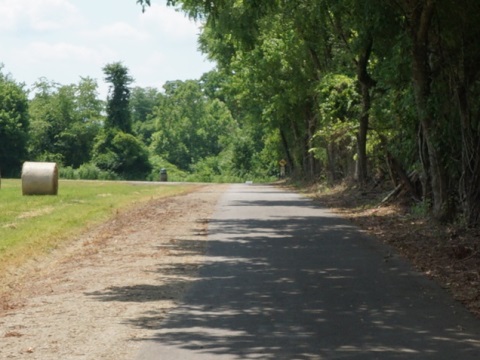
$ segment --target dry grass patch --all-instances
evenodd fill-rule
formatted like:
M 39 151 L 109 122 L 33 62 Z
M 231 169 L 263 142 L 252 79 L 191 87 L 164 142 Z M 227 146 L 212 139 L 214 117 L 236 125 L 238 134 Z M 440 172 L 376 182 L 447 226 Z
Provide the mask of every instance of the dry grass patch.
M 58 196 L 21 196 L 21 180 L 15 180 L 3 179 L 0 191 L 0 275 L 0 289 L 10 275 L 17 276 L 25 264 L 30 263 L 34 266 L 35 260 L 54 249 L 67 243 L 73 236 L 81 233 L 91 227 L 103 222 L 119 213 L 140 205 L 148 200 L 176 195 L 194 190 L 195 185 L 173 185 L 131 184 L 124 182 L 84 181 L 60 181 Z

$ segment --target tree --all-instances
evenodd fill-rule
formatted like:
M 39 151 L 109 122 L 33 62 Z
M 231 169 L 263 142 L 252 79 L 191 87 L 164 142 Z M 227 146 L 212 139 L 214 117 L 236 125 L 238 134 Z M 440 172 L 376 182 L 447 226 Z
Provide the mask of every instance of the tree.
M 424 143 L 420 147 L 424 176 L 424 189 L 430 189 L 432 194 L 431 198 L 433 202 L 432 207 L 434 217 L 443 220 L 451 216 L 451 209 L 448 204 L 449 197 L 445 171 L 442 161 L 439 147 L 437 143 L 437 123 L 435 110 L 431 105 L 433 94 L 432 88 L 434 77 L 429 60 L 429 52 L 431 48 L 431 28 L 436 4 L 435 0 L 421 1 L 417 0 L 412 2 L 404 2 L 404 12 L 407 17 L 407 32 L 411 41 L 412 79 L 421 132 L 419 142 Z M 428 191 L 424 193 L 429 197 Z
M 98 98 L 98 85 L 96 80 L 88 77 L 81 77 L 79 82 L 75 87 L 75 110 L 77 113 L 78 120 L 86 124 L 95 125 L 103 124 L 103 116 L 101 115 L 105 108 L 105 103 Z
M 152 135 L 155 130 L 154 120 L 152 120 L 151 116 L 155 107 L 158 105 L 160 100 L 163 95 L 155 88 L 148 88 L 134 87 L 131 93 L 130 106 L 132 117 L 132 123 L 133 133 L 143 142 L 148 146 L 150 145 Z
M 128 75 L 128 68 L 119 62 L 107 64 L 103 69 L 105 76 L 105 81 L 111 84 L 109 90 L 107 101 L 107 117 L 105 125 L 108 128 L 113 128 L 128 133 L 132 133 L 132 123 L 130 107 L 129 103 L 130 99 L 130 89 L 129 85 L 133 82 L 133 78 Z
M 22 85 L 15 82 L 10 76 L 0 72 L 0 168 L 2 176 L 16 176 L 20 173 L 21 163 L 27 159 L 27 147 L 29 124 L 27 93 Z
M 467 225 L 473 227 L 480 227 L 480 106 L 478 100 L 480 93 L 479 81 L 480 77 L 480 46 L 478 39 L 480 28 L 478 17 L 480 10 L 480 5 L 478 1 L 464 0 L 450 7 L 446 7 L 442 13 L 442 23 L 447 24 L 446 28 L 450 30 L 442 34 L 442 44 L 446 51 L 446 55 L 442 61 L 447 64 L 447 79 L 451 79 L 450 86 L 450 93 L 455 100 L 459 116 L 459 120 L 461 147 L 459 190 L 459 196 L 464 218 Z M 438 60 L 435 67 L 439 66 Z
M 155 122 L 155 132 L 152 136 L 151 149 L 153 153 L 161 156 L 173 164 L 184 170 L 189 170 L 191 166 L 200 160 L 209 156 L 215 156 L 220 153 L 224 145 L 223 140 L 234 131 L 236 126 L 226 105 L 217 99 L 212 100 L 205 96 L 202 86 L 200 81 L 188 80 L 167 82 L 164 86 L 165 94 L 154 109 L 152 118 Z
M 102 114 L 103 104 L 97 97 L 97 85 L 95 81 L 89 78 L 81 78 L 78 84 L 62 85 L 50 82 L 46 79 L 40 79 L 35 85 L 35 95 L 30 104 L 30 114 L 32 126 L 29 149 L 32 159 L 40 161 L 54 161 L 66 166 L 78 167 L 90 161 L 94 140 L 100 129 L 103 118 Z
M 317 92 L 319 107 L 318 111 L 320 122 L 319 126 L 320 130 L 315 134 L 315 145 L 318 147 L 311 149 L 318 152 L 318 157 L 326 163 L 326 170 L 327 178 L 331 184 L 340 178 L 339 174 L 343 177 L 348 174 L 353 160 L 358 139 L 358 120 L 360 112 L 361 95 L 357 93 L 354 79 L 344 75 L 334 74 L 327 74 L 318 85 Z
M 144 180 L 150 172 L 152 168 L 148 158 L 148 151 L 143 143 L 132 135 L 113 129 L 106 129 L 97 136 L 93 151 L 93 157 L 92 162 L 100 169 L 109 173 L 113 173 L 124 179 L 133 180 Z
M 404 35 L 409 41 L 411 73 L 418 125 L 418 157 L 422 168 L 423 195 L 426 202 L 431 205 L 433 216 L 440 221 L 450 220 L 455 217 L 455 202 L 460 201 L 464 206 L 463 210 L 469 225 L 478 225 L 480 221 L 479 193 L 480 178 L 478 174 L 480 162 L 478 154 L 479 144 L 477 120 L 479 111 L 472 100 L 479 96 L 476 84 L 479 76 L 478 65 L 480 47 L 475 40 L 480 31 L 476 15 L 480 9 L 478 1 L 467 0 L 454 4 L 448 1 L 438 1 L 434 0 L 416 1 L 390 1 L 399 12 L 398 17 L 403 20 Z M 451 102 L 457 106 L 445 106 Z
M 93 161 L 96 166 L 102 170 L 116 174 L 125 179 L 144 179 L 151 170 L 151 165 L 148 158 L 148 152 L 144 144 L 132 134 L 132 117 L 130 103 L 131 92 L 129 85 L 133 82 L 133 78 L 129 76 L 127 67 L 118 62 L 104 66 L 103 70 L 106 76 L 105 80 L 111 84 L 107 101 L 107 118 L 105 122 L 103 130 L 96 139 L 93 151 Z
M 73 122 L 70 126 L 66 128 L 62 135 L 65 146 L 65 164 L 76 168 L 85 163 L 88 163 L 91 159 L 91 153 L 93 148 L 95 136 L 100 132 L 104 117 L 102 113 L 104 110 L 104 102 L 98 98 L 98 85 L 96 81 L 88 77 L 80 79 L 79 83 L 73 86 L 74 95 Z

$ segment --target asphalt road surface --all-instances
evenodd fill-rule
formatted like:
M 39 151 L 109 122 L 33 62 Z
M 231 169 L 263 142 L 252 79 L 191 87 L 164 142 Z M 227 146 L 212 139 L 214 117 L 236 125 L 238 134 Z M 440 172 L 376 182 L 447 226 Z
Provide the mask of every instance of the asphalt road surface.
M 234 185 L 224 195 L 209 226 L 209 245 L 206 261 L 200 272 L 200 278 L 187 294 L 182 304 L 159 327 L 155 337 L 145 340 L 138 355 L 138 360 L 273 359 L 369 359 L 480 359 L 480 321 L 469 314 L 442 289 L 420 274 L 414 271 L 387 247 L 372 239 L 344 220 L 299 195 L 270 186 L 248 185 Z

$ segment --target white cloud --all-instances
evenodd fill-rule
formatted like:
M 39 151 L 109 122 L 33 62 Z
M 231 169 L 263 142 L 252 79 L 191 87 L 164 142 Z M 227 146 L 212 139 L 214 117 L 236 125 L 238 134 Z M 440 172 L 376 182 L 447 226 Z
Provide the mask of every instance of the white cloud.
M 0 29 L 5 30 L 9 30 L 14 29 L 19 19 L 20 15 L 15 7 L 10 5 L 10 3 L 15 4 L 15 1 L 0 1 Z
M 143 41 L 147 40 L 151 36 L 145 32 L 140 30 L 129 24 L 124 22 L 116 22 L 114 23 L 103 26 L 98 29 L 91 30 L 82 32 L 82 35 L 90 39 L 97 39 L 101 38 L 106 39 L 113 39 L 116 41 L 130 40 L 139 41 Z
M 24 49 L 21 55 L 28 59 L 29 62 L 34 63 L 42 63 L 45 61 L 64 61 L 87 62 L 101 65 L 109 58 L 113 57 L 115 55 L 110 51 L 105 49 L 100 51 L 93 48 L 66 43 L 56 43 L 34 42 Z
M 32 27 L 37 30 L 56 30 L 79 23 L 80 19 L 78 10 L 66 0 L 27 0 L 26 2 L 30 3 L 31 8 L 29 12 Z
M 145 29 L 154 34 L 173 40 L 188 40 L 197 35 L 200 31 L 199 29 L 200 25 L 191 20 L 184 14 L 170 7 L 161 6 L 153 3 L 152 6 L 148 8 L 144 14 L 139 15 L 141 24 Z
M 142 86 L 156 87 L 160 88 L 165 81 L 169 80 L 163 70 L 168 62 L 168 55 L 160 51 L 154 51 L 141 61 L 133 65 L 130 70 L 136 81 L 136 86 Z
M 16 30 L 24 28 L 31 29 L 38 31 L 53 30 L 57 30 L 69 26 L 78 24 L 82 22 L 82 18 L 77 8 L 66 0 L 0 0 L 0 29 L 5 30 Z
M 165 63 L 168 58 L 166 54 L 162 52 L 159 51 L 155 51 L 148 56 L 145 62 L 146 67 L 150 68 L 151 67 L 156 68 L 154 67 L 158 67 L 162 64 Z

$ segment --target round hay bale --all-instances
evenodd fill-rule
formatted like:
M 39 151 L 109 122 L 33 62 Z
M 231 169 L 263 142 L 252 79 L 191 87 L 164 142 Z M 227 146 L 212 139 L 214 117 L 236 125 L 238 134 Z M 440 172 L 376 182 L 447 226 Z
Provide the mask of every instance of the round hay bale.
M 56 163 L 42 162 L 24 162 L 22 169 L 22 191 L 23 195 L 58 195 L 58 169 Z

